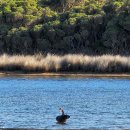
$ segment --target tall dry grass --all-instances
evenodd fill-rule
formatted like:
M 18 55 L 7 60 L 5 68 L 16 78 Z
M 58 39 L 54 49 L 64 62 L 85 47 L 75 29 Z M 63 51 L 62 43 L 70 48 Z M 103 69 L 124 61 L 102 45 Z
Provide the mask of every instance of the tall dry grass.
M 130 57 L 126 57 L 118 55 L 114 56 L 110 55 L 94 56 L 81 55 L 71 54 L 66 55 L 62 56 L 54 55 L 49 54 L 45 56 L 43 55 L 36 55 L 32 56 L 28 55 L 27 56 L 21 55 L 14 55 L 12 56 L 10 55 L 5 54 L 0 56 L 0 71 L 19 71 L 27 73 L 30 72 L 86 72 L 105 73 L 111 73 L 126 72 L 130 72 Z

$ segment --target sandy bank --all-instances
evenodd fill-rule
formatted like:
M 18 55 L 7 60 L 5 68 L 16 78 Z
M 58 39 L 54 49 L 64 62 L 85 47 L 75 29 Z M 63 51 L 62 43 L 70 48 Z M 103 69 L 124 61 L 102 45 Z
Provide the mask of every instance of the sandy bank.
M 0 77 L 8 77 L 6 76 L 12 77 L 10 76 L 19 77 L 63 77 L 78 78 L 130 78 L 130 74 L 125 73 L 121 73 L 117 74 L 116 73 L 112 74 L 110 74 L 102 73 L 104 74 L 100 73 L 102 74 L 96 73 L 72 73 L 68 72 L 62 73 L 29 73 L 13 72 L 0 72 Z

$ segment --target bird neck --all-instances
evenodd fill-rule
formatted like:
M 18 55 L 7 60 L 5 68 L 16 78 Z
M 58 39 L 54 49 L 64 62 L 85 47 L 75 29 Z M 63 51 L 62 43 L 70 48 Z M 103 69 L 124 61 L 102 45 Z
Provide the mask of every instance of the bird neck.
M 64 110 L 61 110 L 62 114 L 63 116 L 64 114 Z

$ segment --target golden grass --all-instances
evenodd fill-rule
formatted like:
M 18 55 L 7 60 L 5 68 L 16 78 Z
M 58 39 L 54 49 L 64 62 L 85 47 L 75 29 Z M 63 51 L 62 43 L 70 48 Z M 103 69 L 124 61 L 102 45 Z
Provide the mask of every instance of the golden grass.
M 130 72 L 130 57 L 128 57 L 117 55 L 113 56 L 113 55 L 92 56 L 83 55 L 77 54 L 70 54 L 62 56 L 54 55 L 49 54 L 45 56 L 40 54 L 38 55 L 29 56 L 31 55 L 13 55 L 13 56 L 5 54 L 0 56 L 0 71 L 18 71 L 27 73 L 32 72 L 56 72 L 86 72 L 105 73 L 115 73 Z

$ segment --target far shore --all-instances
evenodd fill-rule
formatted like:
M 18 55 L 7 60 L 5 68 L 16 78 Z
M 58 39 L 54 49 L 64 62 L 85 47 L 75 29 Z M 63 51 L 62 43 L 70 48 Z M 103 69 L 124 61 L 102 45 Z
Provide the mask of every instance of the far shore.
M 128 73 L 86 73 L 74 72 L 76 73 L 72 72 L 68 72 L 54 73 L 53 72 L 47 73 L 30 73 L 14 72 L 0 72 L 0 77 L 14 77 L 18 76 L 19 77 L 62 77 L 77 78 L 130 78 L 130 74 Z
M 74 55 L 70 54 L 62 56 L 55 55 L 49 54 L 45 56 L 43 55 L 31 55 L 33 56 L 28 55 L 24 56 L 25 55 L 11 55 L 3 54 L 5 55 L 0 55 L 0 70 L 1 74 L 0 75 L 11 75 L 22 76 L 26 75 L 31 76 L 56 76 L 75 77 L 130 77 L 130 56 L 128 57 L 121 56 L 117 55 L 113 56 L 114 55 L 91 56 L 89 56 L 80 54 L 76 54 Z

